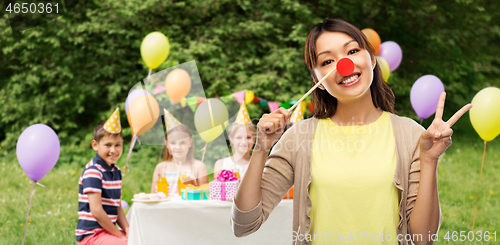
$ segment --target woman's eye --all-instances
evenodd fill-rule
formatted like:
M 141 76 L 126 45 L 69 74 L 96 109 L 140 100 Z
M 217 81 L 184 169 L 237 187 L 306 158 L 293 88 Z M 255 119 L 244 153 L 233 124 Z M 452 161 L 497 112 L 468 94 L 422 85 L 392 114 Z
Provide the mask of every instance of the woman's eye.
M 358 49 L 352 49 L 354 50 L 350 50 L 348 53 L 348 55 L 351 55 L 358 52 L 360 50 Z
M 323 62 L 322 65 L 323 66 L 329 65 L 330 64 L 334 62 L 331 60 L 327 60 Z

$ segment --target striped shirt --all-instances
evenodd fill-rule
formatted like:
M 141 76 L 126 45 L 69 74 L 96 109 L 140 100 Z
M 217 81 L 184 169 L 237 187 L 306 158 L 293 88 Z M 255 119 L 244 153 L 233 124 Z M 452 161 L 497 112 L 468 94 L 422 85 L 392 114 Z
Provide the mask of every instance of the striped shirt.
M 121 199 L 121 190 L 122 178 L 120 169 L 113 164 L 110 166 L 97 154 L 86 166 L 79 180 L 78 211 L 78 216 L 79 218 L 75 232 L 77 241 L 81 241 L 86 237 L 95 233 L 103 229 L 98 223 L 91 213 L 88 198 L 88 193 L 100 193 L 101 195 L 103 208 L 112 222 L 116 224 L 118 213 L 118 208 L 120 205 Z

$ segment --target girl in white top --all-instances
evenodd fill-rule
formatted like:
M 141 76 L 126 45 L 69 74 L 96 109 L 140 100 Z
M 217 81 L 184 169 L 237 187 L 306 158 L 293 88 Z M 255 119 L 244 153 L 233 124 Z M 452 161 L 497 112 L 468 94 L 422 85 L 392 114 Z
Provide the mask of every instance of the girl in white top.
M 229 157 L 216 161 L 214 168 L 214 180 L 219 175 L 222 170 L 228 170 L 232 171 L 237 170 L 239 173 L 241 178 L 243 178 L 245 174 L 248 167 L 251 156 L 249 151 L 252 149 L 255 142 L 255 138 L 256 130 L 253 124 L 235 124 L 237 123 L 231 125 L 229 129 L 229 138 L 231 145 L 233 155 Z
M 164 157 L 163 156 L 164 161 L 157 164 L 153 175 L 151 189 L 151 193 L 156 193 L 157 191 L 156 187 L 158 179 L 158 175 L 161 173 L 165 173 L 169 188 L 169 195 L 178 195 L 178 180 L 181 173 L 187 176 L 183 181 L 186 184 L 191 184 L 197 186 L 202 185 L 208 182 L 207 170 L 203 162 L 202 162 L 193 158 L 194 150 L 194 146 L 191 132 L 187 126 L 183 125 L 177 125 L 165 134 L 166 143 Z

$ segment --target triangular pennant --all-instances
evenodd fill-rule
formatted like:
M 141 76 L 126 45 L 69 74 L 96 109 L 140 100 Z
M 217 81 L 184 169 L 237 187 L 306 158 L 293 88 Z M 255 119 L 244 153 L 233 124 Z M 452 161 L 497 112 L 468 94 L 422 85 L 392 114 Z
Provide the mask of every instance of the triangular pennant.
M 119 112 L 119 108 L 116 108 L 116 109 L 113 113 L 105 123 L 103 127 L 104 129 L 105 130 L 110 133 L 117 134 L 121 132 L 121 125 Z
M 247 124 L 251 123 L 251 119 L 250 119 L 248 111 L 246 107 L 245 103 L 242 103 L 238 112 L 237 117 L 235 121 L 236 124 Z
M 194 113 L 196 111 L 197 105 L 197 98 L 199 97 L 195 96 L 190 96 L 192 97 L 186 98 L 187 105 L 191 108 L 191 109 Z
M 311 115 L 313 115 L 314 109 L 314 104 L 311 100 L 311 102 L 309 102 L 308 101 L 307 106 L 309 110 Z
M 155 95 L 165 91 L 165 87 L 161 85 L 156 85 L 156 86 L 153 93 Z
M 185 97 L 181 99 L 180 103 L 182 107 L 185 107 L 187 102 L 186 98 Z
M 279 108 L 280 106 L 280 102 L 268 101 L 268 105 L 271 112 L 273 112 Z
M 232 94 L 232 95 L 240 104 L 244 102 L 245 98 L 245 91 L 240 91 L 238 92 Z
M 253 91 L 249 90 L 245 92 L 245 104 L 247 104 L 251 103 L 254 99 L 255 95 L 254 95 Z
M 198 97 L 197 100 L 197 107 L 203 102 L 207 99 L 203 97 Z

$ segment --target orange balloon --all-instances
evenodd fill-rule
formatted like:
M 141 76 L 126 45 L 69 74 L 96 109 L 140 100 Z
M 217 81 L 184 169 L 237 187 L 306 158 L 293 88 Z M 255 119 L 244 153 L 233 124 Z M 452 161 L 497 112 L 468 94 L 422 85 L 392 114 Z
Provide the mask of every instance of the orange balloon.
M 373 49 L 374 54 L 377 55 L 380 49 L 381 41 L 381 40 L 378 34 L 374 30 L 369 28 L 366 28 L 361 31 L 364 33 Z
M 131 128 L 133 133 L 137 136 L 141 135 L 154 126 L 158 119 L 159 115 L 159 107 L 158 103 L 155 98 L 150 95 L 141 95 L 133 100 L 129 107 L 128 116 Z
M 189 93 L 191 86 L 191 79 L 189 75 L 185 70 L 181 69 L 175 69 L 168 74 L 165 80 L 165 89 L 168 96 L 174 105 L 179 102 Z

